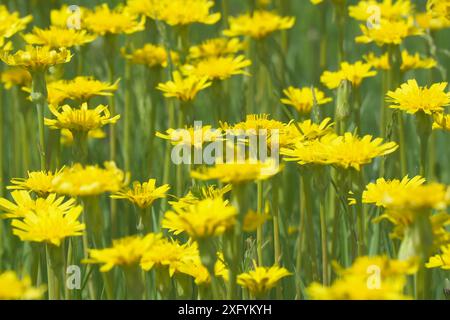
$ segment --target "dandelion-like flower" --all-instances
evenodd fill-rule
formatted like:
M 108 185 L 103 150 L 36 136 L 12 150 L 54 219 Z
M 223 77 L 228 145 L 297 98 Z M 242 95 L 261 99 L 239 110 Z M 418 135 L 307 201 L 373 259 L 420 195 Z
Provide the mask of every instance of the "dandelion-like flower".
M 171 145 L 184 145 L 189 147 L 193 147 L 197 149 L 201 149 L 204 144 L 212 142 L 219 141 L 222 139 L 223 133 L 221 129 L 214 129 L 210 126 L 203 126 L 199 127 L 191 127 L 183 129 L 174 129 L 170 128 L 164 133 L 156 132 L 156 136 L 163 139 L 171 141 Z
M 332 98 L 326 97 L 324 93 L 318 89 L 309 87 L 299 88 L 295 88 L 291 86 L 283 91 L 283 92 L 287 98 L 282 98 L 281 101 L 284 104 L 293 106 L 299 113 L 306 114 L 310 113 L 312 109 L 315 104 L 320 105 L 326 104 L 332 101 Z
M 150 250 L 161 237 L 162 236 L 159 234 L 150 233 L 144 236 L 132 236 L 119 239 L 113 241 L 112 247 L 103 249 L 88 249 L 89 257 L 82 262 L 89 264 L 103 264 L 100 268 L 100 272 L 108 272 L 116 266 L 125 267 L 131 267 L 139 264 L 144 254 Z
M 93 130 L 99 129 L 108 124 L 115 124 L 120 118 L 120 114 L 112 117 L 109 111 L 108 106 L 100 105 L 93 109 L 88 109 L 87 103 L 83 103 L 80 109 L 73 108 L 68 105 L 61 106 L 61 111 L 57 110 L 54 106 L 49 106 L 50 111 L 57 119 L 51 119 L 45 118 L 45 125 L 49 126 L 52 129 L 68 129 L 73 132 L 87 132 Z
M 146 66 L 150 68 L 159 67 L 165 68 L 168 64 L 168 58 L 167 51 L 164 47 L 160 45 L 156 45 L 148 43 L 141 48 L 139 48 L 129 53 L 124 49 L 122 49 L 122 53 L 125 58 L 129 61 L 134 64 L 141 64 Z M 177 52 L 171 51 L 171 59 L 174 64 L 177 64 L 179 60 L 179 56 Z
M 440 268 L 443 270 L 450 270 L 450 246 L 442 246 L 441 249 L 442 253 L 435 255 L 431 257 L 430 258 L 426 265 L 427 268 Z
M 289 29 L 292 28 L 295 23 L 295 17 L 282 17 L 273 12 L 259 10 L 252 13 L 253 14 L 248 13 L 235 17 L 229 17 L 229 23 L 230 27 L 222 33 L 226 36 L 230 37 L 241 36 L 249 36 L 256 39 L 260 39 L 265 37 L 276 31 Z
M 28 172 L 28 178 L 13 178 L 11 181 L 12 185 L 7 187 L 8 190 L 25 190 L 32 191 L 40 196 L 46 196 L 53 191 L 53 186 L 52 181 L 61 171 L 56 170 L 55 172 L 49 171 L 42 171 Z
M 196 240 L 220 235 L 235 225 L 237 213 L 236 209 L 220 198 L 215 199 L 205 199 L 185 208 L 174 208 L 174 211 L 170 211 L 166 212 L 162 223 L 162 227 L 177 235 L 184 232 L 194 239 Z
M 446 106 L 450 105 L 450 93 L 445 91 L 447 84 L 446 82 L 438 83 L 431 85 L 431 87 L 420 87 L 415 79 L 412 79 L 403 84 L 399 88 L 394 91 L 389 91 L 387 94 L 387 101 L 392 103 L 389 107 L 394 109 L 398 109 L 406 112 L 412 114 L 422 111 L 426 114 L 431 114 L 437 112 L 442 112 Z
M 251 75 L 244 69 L 251 65 L 251 61 L 241 55 L 236 57 L 231 56 L 221 57 L 212 57 L 203 59 L 198 61 L 192 65 L 185 65 L 181 68 L 182 72 L 188 76 L 194 76 L 200 78 L 206 77 L 210 80 L 224 80 L 229 78 L 234 75 Z
M 448 114 L 438 113 L 434 115 L 434 121 L 432 126 L 435 130 L 439 129 L 443 130 L 450 131 L 450 115 Z
M 20 279 L 14 271 L 7 271 L 0 273 L 0 300 L 34 300 L 42 298 L 43 295 L 46 290 L 44 286 L 37 287 L 33 287 L 30 277 L 27 276 Z
M 384 0 L 381 2 L 374 0 L 370 0 L 368 1 L 359 1 L 357 5 L 353 6 L 349 6 L 349 16 L 357 20 L 362 21 L 368 21 L 372 17 L 374 13 L 379 13 L 379 17 L 390 21 L 394 21 L 401 20 L 405 18 L 410 16 L 413 12 L 414 7 L 410 0 L 399 0 L 395 1 L 391 0 Z M 372 27 L 376 27 L 376 25 Z
M 245 43 L 241 42 L 238 38 L 233 38 L 229 39 L 225 38 L 214 38 L 206 40 L 199 45 L 191 46 L 189 49 L 189 59 L 202 59 L 227 56 L 237 54 L 245 49 Z
M 248 289 L 253 296 L 258 297 L 262 297 L 266 294 L 273 288 L 277 286 L 280 280 L 288 276 L 292 275 L 288 270 L 282 267 L 277 266 L 267 267 L 257 266 L 254 261 L 254 270 L 238 275 L 237 279 L 237 283 L 244 288 Z
M 32 21 L 32 15 L 26 16 L 21 18 L 18 12 L 9 12 L 7 7 L 4 5 L 0 5 L 0 49 L 4 44 L 6 39 L 10 38 L 15 34 L 25 29 L 28 24 Z
M 320 79 L 322 83 L 330 89 L 334 89 L 338 87 L 342 81 L 346 80 L 350 82 L 353 86 L 357 87 L 361 85 L 362 81 L 366 78 L 375 76 L 378 72 L 371 70 L 372 65 L 358 61 L 353 64 L 346 62 L 342 62 L 339 70 L 335 72 L 325 71 L 322 75 Z
M 10 89 L 15 86 L 19 87 L 28 86 L 31 84 L 31 74 L 26 70 L 22 68 L 17 67 L 15 68 L 10 68 L 6 70 L 1 73 L 0 81 L 4 84 L 5 89 L 9 90 Z
M 158 84 L 157 89 L 163 92 L 165 97 L 170 98 L 177 98 L 177 99 L 185 102 L 194 100 L 198 93 L 204 89 L 208 88 L 212 84 L 207 77 L 200 77 L 192 76 L 182 77 L 178 71 L 173 72 L 173 80 L 163 83 Z
M 156 187 L 156 179 L 150 179 L 146 182 L 142 183 L 134 181 L 131 189 L 129 188 L 121 190 L 110 196 L 115 199 L 125 199 L 129 201 L 137 206 L 142 209 L 147 208 L 151 206 L 155 200 L 167 197 L 167 192 L 170 188 L 169 184 L 165 184 L 159 187 Z
M 61 47 L 69 48 L 77 46 L 81 46 L 91 42 L 95 40 L 97 36 L 89 33 L 85 30 L 70 29 L 66 27 L 61 27 L 51 26 L 47 29 L 42 29 L 35 27 L 32 32 L 23 36 L 25 42 L 31 45 L 38 45 L 47 46 L 51 48 L 63 48 Z
M 379 24 L 372 28 L 368 28 L 364 23 L 359 26 L 363 34 L 355 38 L 356 43 L 370 43 L 374 42 L 380 46 L 389 44 L 394 45 L 400 45 L 406 37 L 422 34 L 422 30 L 417 28 L 414 24 L 414 20 L 411 16 L 409 19 L 405 20 L 390 21 L 385 19 L 381 19 Z
M 417 52 L 413 55 L 409 54 L 405 49 L 401 53 L 402 59 L 402 63 L 400 69 L 404 72 L 415 69 L 429 69 L 434 68 L 437 64 L 436 60 L 432 58 L 422 58 Z M 375 69 L 389 70 L 391 67 L 389 62 L 389 58 L 387 52 L 381 56 L 375 56 L 375 54 L 371 52 L 363 57 L 366 62 L 372 65 Z

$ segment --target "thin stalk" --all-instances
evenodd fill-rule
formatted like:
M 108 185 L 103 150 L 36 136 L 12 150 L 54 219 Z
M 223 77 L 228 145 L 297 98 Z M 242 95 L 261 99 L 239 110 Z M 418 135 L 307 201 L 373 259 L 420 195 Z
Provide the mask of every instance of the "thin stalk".
M 329 271 L 328 252 L 327 221 L 327 217 L 325 209 L 325 201 L 320 201 L 319 207 L 321 235 L 321 240 L 322 262 L 322 282 L 324 286 L 329 285 Z
M 38 150 L 40 158 L 40 170 L 45 171 L 47 165 L 46 160 L 46 156 L 45 149 L 46 151 L 45 132 L 44 117 L 44 113 L 47 108 L 47 89 L 45 75 L 45 71 L 36 71 L 32 73 L 32 79 L 31 100 L 35 103 L 37 112 L 38 132 Z
M 263 259 L 263 253 L 262 249 L 263 237 L 263 225 L 259 225 L 257 229 L 257 255 L 258 265 L 262 266 L 263 264 L 264 266 Z M 257 208 L 258 214 L 262 215 L 264 214 L 263 201 L 263 182 L 258 180 L 257 185 Z
M 48 296 L 49 300 L 61 300 L 61 288 L 62 272 L 63 262 L 62 264 L 61 248 L 54 246 L 50 244 L 46 244 L 46 250 L 47 270 L 48 292 Z

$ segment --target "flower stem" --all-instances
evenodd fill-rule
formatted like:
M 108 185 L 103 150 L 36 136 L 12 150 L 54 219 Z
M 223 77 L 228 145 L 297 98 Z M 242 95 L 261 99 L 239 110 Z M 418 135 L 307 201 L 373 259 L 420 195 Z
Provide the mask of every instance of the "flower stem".
M 263 241 L 263 225 L 259 225 L 257 229 L 257 255 L 258 265 L 262 266 L 263 264 L 264 266 L 263 259 L 262 245 Z M 263 201 L 263 182 L 258 180 L 257 185 L 257 210 L 260 215 L 264 214 Z
M 35 103 L 37 111 L 38 131 L 38 150 L 40 157 L 40 169 L 45 171 L 47 166 L 46 159 L 45 127 L 44 122 L 44 113 L 47 107 L 47 89 L 45 75 L 45 71 L 36 71 L 32 73 L 32 79 L 31 100 Z
M 48 291 L 48 296 L 49 300 L 61 300 L 61 284 L 60 280 L 62 279 L 61 274 L 62 276 L 62 269 L 63 265 L 62 261 L 61 248 L 54 246 L 50 244 L 46 244 L 46 251 L 47 269 Z

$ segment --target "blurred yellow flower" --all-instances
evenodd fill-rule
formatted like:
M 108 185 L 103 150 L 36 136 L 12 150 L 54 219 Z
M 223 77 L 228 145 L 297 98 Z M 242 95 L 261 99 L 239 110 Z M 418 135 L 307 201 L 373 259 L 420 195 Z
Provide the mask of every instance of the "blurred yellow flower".
M 79 196 L 94 196 L 99 195 L 105 192 L 117 192 L 123 188 L 128 182 L 128 175 L 121 170 L 117 168 L 114 162 L 104 162 L 104 168 L 91 165 L 87 166 L 83 166 L 80 164 L 74 164 L 73 166 L 63 168 L 59 174 L 53 178 L 52 183 L 53 189 L 56 193 L 68 195 L 76 197 Z
M 87 10 L 83 17 L 83 24 L 87 30 L 98 35 L 117 34 L 130 34 L 144 30 L 145 24 L 145 17 L 140 18 L 135 14 L 130 12 L 127 7 L 119 6 L 113 9 L 110 9 L 107 4 L 103 4 L 96 7 L 92 10 Z
M 445 19 L 446 21 L 450 21 L 450 1 L 448 0 L 428 0 L 427 3 L 427 10 L 432 16 L 437 17 Z
M 18 12 L 9 12 L 7 7 L 4 5 L 0 5 L 0 49 L 4 44 L 6 39 L 11 37 L 18 32 L 24 30 L 29 22 L 33 19 L 31 15 L 26 16 L 22 18 L 20 17 Z
M 282 98 L 281 101 L 284 104 L 293 106 L 299 113 L 305 114 L 310 113 L 314 105 L 315 104 L 320 105 L 328 103 L 332 101 L 332 98 L 326 97 L 324 93 L 317 88 L 307 87 L 299 88 L 295 88 L 291 86 L 283 91 L 287 98 Z
M 397 109 L 413 114 L 419 111 L 423 112 L 426 114 L 431 114 L 437 112 L 442 112 L 446 106 L 450 105 L 450 93 L 445 91 L 447 84 L 446 82 L 432 84 L 430 88 L 418 86 L 417 81 L 414 79 L 409 80 L 394 91 L 388 91 L 386 100 L 391 103 L 390 108 Z
M 168 64 L 168 57 L 166 49 L 160 45 L 156 45 L 148 43 L 141 48 L 135 50 L 128 54 L 123 47 L 122 52 L 123 56 L 133 64 L 141 64 L 151 68 L 157 67 L 161 67 L 165 68 Z M 177 52 L 171 51 L 171 57 L 172 63 L 177 64 L 179 61 L 179 56 Z
M 440 129 L 448 131 L 450 131 L 450 114 L 436 113 L 434 116 L 433 129 Z
M 381 2 L 374 0 L 370 0 L 368 1 L 359 1 L 357 5 L 349 6 L 349 16 L 357 20 L 362 21 L 368 21 L 374 14 L 379 15 L 380 18 L 390 20 L 392 21 L 401 20 L 410 16 L 413 12 L 414 6 L 410 0 L 383 0 Z
M 278 266 L 266 267 L 257 266 L 255 261 L 254 264 L 254 270 L 245 273 L 241 273 L 237 278 L 237 283 L 244 288 L 248 289 L 251 294 L 256 297 L 264 297 L 273 288 L 277 286 L 280 280 L 288 276 L 292 275 L 287 269 Z
M 417 52 L 413 55 L 409 54 L 406 50 L 401 51 L 402 58 L 401 71 L 405 72 L 410 70 L 417 69 L 427 69 L 434 68 L 437 64 L 436 60 L 432 58 L 422 58 Z M 386 53 L 381 56 L 377 56 L 372 52 L 371 52 L 363 57 L 366 62 L 372 65 L 375 69 L 389 70 L 390 68 L 388 54 Z
M 41 299 L 45 291 L 46 291 L 45 286 L 33 287 L 30 277 L 27 276 L 21 279 L 17 275 L 14 271 L 5 271 L 2 273 L 0 273 L 0 300 L 32 300 Z
M 380 46 L 388 44 L 400 45 L 405 38 L 416 35 L 420 35 L 424 32 L 420 29 L 419 29 L 414 25 L 414 21 L 411 16 L 408 20 L 404 20 L 390 21 L 385 19 L 381 19 L 379 24 L 369 29 L 366 25 L 362 24 L 360 26 L 361 32 L 362 30 L 362 35 L 356 37 L 355 40 L 358 43 L 369 43 L 374 42 Z
M 194 76 L 200 78 L 206 77 L 210 80 L 224 80 L 229 78 L 234 75 L 238 75 L 240 74 L 248 76 L 251 75 L 244 69 L 251 65 L 251 61 L 247 59 L 242 55 L 235 57 L 231 56 L 221 57 L 211 57 L 199 60 L 192 65 L 184 65 L 181 69 L 184 74 L 188 76 Z
M 13 178 L 11 181 L 12 185 L 7 187 L 8 190 L 25 190 L 32 191 L 38 195 L 45 198 L 48 194 L 53 192 L 53 186 L 52 181 L 61 171 L 56 170 L 55 172 L 49 171 L 41 171 L 29 172 L 27 173 L 28 177 L 26 178 Z
M 196 96 L 200 91 L 209 87 L 212 83 L 208 81 L 208 77 L 203 77 L 201 78 L 193 76 L 183 77 L 181 75 L 177 70 L 173 74 L 173 80 L 163 83 L 158 84 L 157 89 L 163 92 L 165 97 L 170 98 L 177 98 L 177 99 L 185 102 L 189 101 L 194 100 Z
M 172 145 L 184 145 L 198 149 L 201 149 L 204 144 L 207 143 L 221 140 L 223 135 L 222 129 L 213 129 L 212 126 L 200 126 L 198 127 L 191 127 L 183 129 L 167 129 L 165 133 L 156 132 L 156 136 L 163 139 L 170 141 Z
M 241 15 L 237 17 L 229 17 L 229 23 L 230 27 L 222 33 L 226 36 L 230 37 L 241 36 L 249 36 L 256 39 L 261 39 L 278 30 L 284 30 L 292 28 L 295 23 L 295 17 L 284 17 L 280 16 L 275 13 L 268 11 L 257 10 L 250 14 L 249 13 Z
M 346 62 L 342 62 L 339 70 L 335 72 L 325 71 L 322 75 L 320 79 L 322 83 L 330 89 L 335 89 L 339 86 L 342 81 L 346 80 L 350 82 L 355 88 L 361 85 L 362 81 L 366 78 L 375 76 L 378 72 L 371 70 L 372 66 L 367 63 L 363 63 L 362 61 L 358 61 L 353 64 Z
M 32 32 L 27 34 L 23 35 L 24 41 L 30 45 L 40 45 L 47 46 L 51 48 L 62 48 L 60 47 L 70 48 L 76 46 L 81 46 L 91 42 L 95 40 L 97 36 L 92 34 L 88 34 L 86 30 L 82 30 L 70 29 L 62 27 L 50 26 L 49 29 L 41 29 L 37 27 L 34 27 Z
M 212 39 L 208 39 L 198 45 L 192 46 L 189 49 L 189 59 L 201 59 L 217 57 L 232 55 L 239 53 L 245 49 L 245 43 L 241 42 L 238 38 L 233 38 L 229 39 L 225 38 L 214 38 Z
M 13 68 L 10 68 L 6 70 L 1 73 L 1 82 L 5 84 L 4 85 L 5 89 L 10 89 L 14 86 L 22 87 L 23 86 L 29 86 L 31 83 L 31 74 L 25 69 L 17 67 Z
M 51 25 L 61 28 L 78 29 L 84 29 L 83 19 L 88 9 L 79 5 L 76 6 L 76 8 L 66 5 L 62 5 L 59 9 L 52 9 L 50 12 L 50 19 Z
M 203 187 L 194 187 L 183 197 L 179 198 L 175 201 L 169 201 L 169 204 L 174 208 L 178 209 L 182 209 L 199 202 L 200 201 L 208 198 L 210 199 L 223 198 L 224 195 L 232 190 L 232 186 L 229 184 L 221 188 L 217 188 L 216 186 L 212 185 L 207 186 Z
M 144 236 L 131 236 L 119 239 L 113 241 L 112 247 L 103 249 L 88 249 L 89 257 L 90 258 L 83 260 L 83 263 L 92 264 L 103 264 L 100 268 L 100 272 L 107 272 L 116 266 L 124 267 L 128 267 L 140 264 L 141 259 L 146 252 L 150 251 L 155 244 L 160 240 L 161 235 L 159 234 L 150 233 Z
M 440 248 L 442 252 L 443 253 L 435 255 L 431 257 L 426 265 L 427 268 L 440 268 L 444 270 L 450 270 L 450 246 L 444 246 Z
M 195 279 L 195 284 L 201 286 L 210 284 L 211 280 L 210 274 L 206 267 L 202 264 L 199 256 L 194 260 L 190 260 L 184 261 L 179 267 L 179 272 L 190 276 Z M 214 267 L 214 272 L 216 277 L 220 277 L 226 281 L 228 281 L 229 277 L 229 271 L 224 263 L 224 259 L 223 254 L 219 252 L 217 255 L 217 260 Z
M 47 46 L 32 46 L 28 45 L 25 50 L 20 50 L 13 54 L 6 51 L 0 52 L 0 57 L 7 65 L 14 66 L 23 67 L 31 71 L 43 71 L 52 66 L 69 62 L 72 57 L 70 51 L 64 48 L 52 49 Z
M 142 183 L 135 181 L 133 184 L 132 189 L 129 188 L 123 189 L 111 195 L 111 198 L 116 199 L 124 199 L 128 200 L 135 205 L 142 209 L 147 208 L 151 206 L 155 200 L 167 197 L 167 192 L 170 188 L 169 184 L 165 184 L 159 187 L 156 187 L 156 179 L 150 179 L 146 182 Z
M 83 103 L 79 109 L 73 108 L 68 105 L 61 106 L 61 111 L 58 111 L 54 106 L 50 105 L 49 108 L 51 112 L 57 119 L 51 119 L 45 118 L 45 125 L 52 129 L 68 129 L 72 132 L 88 132 L 94 130 L 99 129 L 108 124 L 115 124 L 120 118 L 120 114 L 112 117 L 109 111 L 108 106 L 100 105 L 93 109 L 88 109 L 87 103 Z
M 220 198 L 216 198 L 214 199 L 206 199 L 184 208 L 174 208 L 174 211 L 169 211 L 165 213 L 162 223 L 162 227 L 177 235 L 184 232 L 188 234 L 194 240 L 212 237 L 221 235 L 228 229 L 235 225 L 237 213 L 236 209 Z
M 442 29 L 449 28 L 450 26 L 450 20 L 443 18 L 444 17 L 434 16 L 429 12 L 425 12 L 423 13 L 419 13 L 415 15 L 415 20 L 418 26 L 423 29 L 428 29 L 434 31 L 440 30 Z
M 246 232 L 254 232 L 268 220 L 269 220 L 271 216 L 270 215 L 268 211 L 268 205 L 266 205 L 266 207 L 265 212 L 261 213 L 258 213 L 252 210 L 248 211 L 246 215 L 244 217 L 242 230 Z

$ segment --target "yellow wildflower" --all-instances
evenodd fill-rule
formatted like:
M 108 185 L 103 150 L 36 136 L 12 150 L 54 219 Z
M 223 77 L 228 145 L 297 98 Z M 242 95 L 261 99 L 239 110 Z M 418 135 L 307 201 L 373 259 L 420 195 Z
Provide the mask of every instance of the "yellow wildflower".
M 26 69 L 20 68 L 9 68 L 1 73 L 1 82 L 5 84 L 4 85 L 5 89 L 10 89 L 14 86 L 22 87 L 23 86 L 29 86 L 31 83 L 31 75 Z
M 418 35 L 423 34 L 421 30 L 414 26 L 414 22 L 412 17 L 407 20 L 403 20 L 391 21 L 385 19 L 381 19 L 379 24 L 378 24 L 372 28 L 369 28 L 365 25 L 361 24 L 360 28 L 363 34 L 355 38 L 356 43 L 369 43 L 374 42 L 380 46 L 390 44 L 400 45 L 404 39 L 410 36 Z
M 410 0 L 384 0 L 380 2 L 373 0 L 367 1 L 359 1 L 357 5 L 353 6 L 349 6 L 349 16 L 357 20 L 362 21 L 366 21 L 373 15 L 379 13 L 380 18 L 390 20 L 401 20 L 411 15 L 413 11 L 413 5 Z
M 140 64 L 145 65 L 151 68 L 157 67 L 161 67 L 165 68 L 168 64 L 168 57 L 166 49 L 163 46 L 151 44 L 145 44 L 142 48 L 137 49 L 130 53 L 127 53 L 125 49 L 122 49 L 122 53 L 125 58 L 134 64 Z M 171 50 L 171 57 L 172 63 L 177 64 L 179 60 L 179 55 L 175 52 Z
M 70 51 L 64 48 L 61 48 L 57 50 L 51 48 L 47 46 L 42 47 L 38 46 L 27 46 L 25 50 L 20 50 L 13 54 L 5 51 L 1 52 L 0 57 L 7 65 L 14 66 L 23 67 L 31 71 L 42 71 L 54 65 L 66 63 L 70 61 L 72 57 Z
M 60 47 L 70 48 L 76 46 L 81 46 L 91 42 L 96 39 L 96 35 L 88 34 L 86 30 L 78 30 L 52 26 L 48 29 L 41 29 L 34 26 L 32 33 L 26 34 L 23 36 L 25 41 L 26 42 L 31 45 L 40 45 L 47 46 L 51 48 L 62 48 Z
M 206 77 L 210 80 L 224 80 L 229 78 L 234 75 L 238 75 L 240 74 L 249 76 L 250 74 L 243 69 L 251 65 L 251 61 L 241 55 L 236 57 L 231 56 L 221 57 L 211 57 L 203 59 L 198 61 L 193 65 L 184 65 L 181 69 L 184 74 L 188 76 L 194 76 L 200 78 Z
M 291 86 L 282 92 L 288 97 L 280 100 L 284 104 L 293 106 L 297 111 L 303 114 L 310 113 L 314 105 L 315 104 L 320 105 L 325 104 L 332 101 L 332 98 L 326 97 L 324 93 L 318 89 L 309 87 L 299 88 L 298 89 Z
M 207 143 L 221 140 L 223 133 L 221 129 L 214 129 L 210 126 L 197 127 L 191 127 L 183 129 L 174 129 L 170 128 L 164 133 L 156 132 L 156 136 L 163 139 L 171 141 L 171 145 L 185 145 L 191 147 L 191 146 L 197 149 L 201 149 L 204 144 Z
M 194 100 L 196 96 L 200 91 L 209 87 L 212 83 L 208 81 L 208 78 L 206 77 L 199 78 L 194 76 L 182 77 L 178 71 L 173 72 L 173 80 L 163 83 L 158 84 L 157 89 L 163 92 L 165 97 L 170 98 L 176 98 L 184 102 Z
M 450 114 L 436 113 L 434 116 L 433 129 L 440 129 L 448 131 L 450 131 Z
M 14 271 L 6 271 L 0 274 L 0 300 L 34 300 L 42 298 L 43 295 L 46 290 L 44 286 L 37 287 L 33 287 L 30 277 L 25 277 L 20 279 Z
M 140 208 L 147 208 L 151 206 L 156 199 L 166 198 L 167 192 L 170 188 L 169 184 L 165 184 L 159 187 L 156 187 L 156 179 L 150 179 L 146 182 L 142 183 L 135 181 L 132 189 L 127 188 L 119 191 L 112 195 L 111 194 L 111 198 L 116 199 L 126 199 L 128 200 Z
M 29 172 L 27 173 L 28 177 L 26 178 L 15 178 L 11 180 L 12 185 L 7 187 L 8 190 L 25 190 L 32 191 L 40 196 L 46 196 L 53 191 L 53 186 L 52 182 L 55 177 L 58 176 L 61 171 L 56 170 L 55 172 L 49 171 L 43 171 Z
M 442 253 L 440 254 L 435 255 L 431 257 L 426 265 L 427 268 L 440 268 L 444 270 L 450 270 L 450 246 L 442 246 L 441 249 Z
M 209 39 L 201 43 L 200 45 L 192 46 L 189 49 L 189 59 L 201 59 L 217 57 L 232 55 L 244 50 L 246 45 L 237 38 L 233 38 L 229 39 L 225 38 L 212 38 L 214 39 Z
M 370 69 L 373 67 L 369 64 L 359 61 L 355 62 L 357 63 L 351 64 L 347 62 L 342 62 L 339 71 L 335 72 L 325 71 L 320 78 L 321 82 L 325 85 L 330 89 L 335 89 L 339 86 L 341 82 L 345 80 L 349 81 L 352 85 L 356 87 L 360 86 L 364 78 L 376 76 L 377 72 Z
M 5 5 L 0 5 L 0 49 L 4 45 L 5 39 L 12 37 L 15 34 L 25 29 L 27 25 L 32 19 L 31 15 L 21 18 L 18 12 L 9 12 Z

